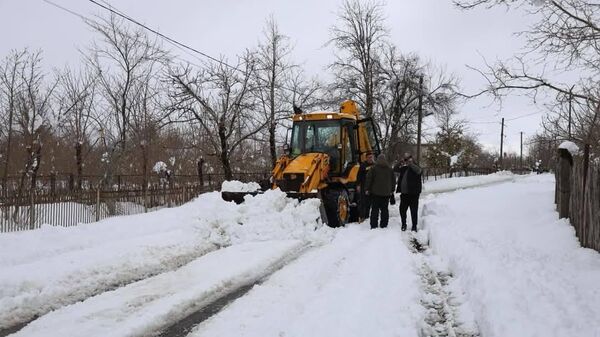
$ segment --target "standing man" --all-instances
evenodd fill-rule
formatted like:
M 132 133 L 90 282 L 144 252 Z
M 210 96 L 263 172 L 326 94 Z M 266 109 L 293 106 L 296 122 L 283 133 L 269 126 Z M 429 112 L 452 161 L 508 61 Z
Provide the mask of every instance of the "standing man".
M 372 230 L 378 227 L 378 222 L 379 214 L 381 211 L 381 217 L 380 228 L 387 228 L 389 218 L 388 203 L 393 196 L 395 182 L 395 178 L 393 170 L 382 153 L 377 158 L 376 164 L 368 171 L 365 184 L 366 193 L 371 199 L 371 208 L 370 225 Z
M 374 163 L 374 156 L 372 152 L 368 152 L 366 156 L 366 161 L 360 164 L 360 165 L 357 177 L 357 191 L 359 194 L 359 222 L 361 222 L 365 219 L 369 217 L 371 206 L 371 198 L 365 193 L 366 191 L 364 187 L 365 186 L 366 178 L 368 171 L 373 167 Z
M 396 190 L 397 193 L 401 193 L 400 207 L 400 212 L 402 224 L 401 230 L 406 231 L 407 213 L 407 209 L 410 208 L 412 223 L 412 231 L 417 231 L 418 209 L 418 203 L 420 194 L 422 190 L 422 177 L 421 179 L 422 169 L 413 160 L 411 153 L 406 153 L 402 162 L 402 166 L 398 165 L 394 168 L 394 171 L 399 173 L 398 182 Z

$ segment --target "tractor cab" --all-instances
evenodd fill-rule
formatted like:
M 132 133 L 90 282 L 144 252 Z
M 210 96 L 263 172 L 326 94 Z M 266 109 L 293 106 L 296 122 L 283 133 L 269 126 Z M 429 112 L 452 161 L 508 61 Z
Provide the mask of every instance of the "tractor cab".
M 378 140 L 374 133 L 374 129 L 371 119 L 358 119 L 356 115 L 344 113 L 320 112 L 293 116 L 293 126 L 291 132 L 291 140 L 289 144 L 289 157 L 293 159 L 301 155 L 311 153 L 323 153 L 329 156 L 329 176 L 343 176 L 353 167 L 366 159 L 366 153 L 373 152 L 377 154 L 380 153 Z

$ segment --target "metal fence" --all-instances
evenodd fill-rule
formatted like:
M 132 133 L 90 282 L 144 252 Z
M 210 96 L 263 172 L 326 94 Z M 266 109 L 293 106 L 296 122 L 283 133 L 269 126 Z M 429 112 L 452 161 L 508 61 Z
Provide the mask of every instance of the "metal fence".
M 8 232 L 35 229 L 45 224 L 68 227 L 83 223 L 95 222 L 113 216 L 143 213 L 166 207 L 178 206 L 208 190 L 197 184 L 187 186 L 140 189 L 136 190 L 105 191 L 99 190 L 85 190 L 74 192 L 51 192 L 40 190 L 21 195 L 5 196 L 0 199 L 0 232 Z
M 101 220 L 113 216 L 143 213 L 166 207 L 178 206 L 207 191 L 219 190 L 225 178 L 224 174 L 176 175 L 168 177 L 144 177 L 140 175 L 114 175 L 111 184 L 101 184 L 102 176 L 83 176 L 78 178 L 70 174 L 53 174 L 46 176 L 36 176 L 34 185 L 21 184 L 21 177 L 9 177 L 0 190 L 0 232 L 9 232 L 36 229 L 45 224 L 68 227 Z M 255 181 L 260 182 L 268 181 L 269 173 L 261 172 L 236 172 L 233 179 L 245 182 Z

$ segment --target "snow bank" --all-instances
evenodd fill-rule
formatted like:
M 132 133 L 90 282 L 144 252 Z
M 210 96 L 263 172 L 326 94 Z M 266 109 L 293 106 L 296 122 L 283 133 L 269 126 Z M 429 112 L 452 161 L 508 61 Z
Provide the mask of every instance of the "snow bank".
M 256 241 L 297 239 L 303 242 L 314 243 L 326 242 L 333 237 L 334 231 L 319 222 L 319 201 L 314 199 L 300 202 L 285 197 L 285 193 L 275 190 L 256 197 L 248 197 L 247 204 L 237 205 L 223 201 L 218 192 L 208 193 L 181 207 L 132 216 L 111 218 L 100 222 L 67 228 L 46 226 L 38 230 L 4 234 L 0 236 L 0 328 L 4 328 L 121 285 L 174 269 L 218 247 Z
M 437 180 L 435 181 L 426 181 L 423 186 L 423 193 L 426 194 L 447 192 L 459 189 L 467 188 L 491 184 L 500 182 L 513 180 L 520 176 L 517 176 L 508 171 L 501 171 L 494 174 L 465 177 L 457 177 Z
M 219 297 L 243 285 L 256 281 L 268 272 L 270 268 L 286 259 L 302 248 L 302 244 L 296 240 L 276 242 L 250 243 L 233 246 L 210 253 L 173 272 L 165 273 L 100 295 L 50 313 L 33 322 L 12 336 L 16 337 L 21 336 L 87 336 L 148 336 L 172 322 L 180 320 Z
M 600 293 L 597 288 L 600 283 L 600 254 L 594 251 L 581 248 L 568 221 L 559 220 L 553 203 L 554 191 L 553 175 L 530 176 L 512 183 L 467 190 L 439 196 L 426 203 L 423 210 L 423 221 L 430 234 L 430 245 L 435 252 L 445 259 L 456 276 L 469 301 L 482 335 L 490 337 L 521 336 L 567 337 L 572 336 L 598 336 L 600 331 Z
M 225 181 L 223 182 L 221 187 L 221 191 L 232 192 L 254 192 L 260 190 L 261 188 L 259 184 L 255 182 L 243 183 L 239 181 L 235 180 L 231 180 L 233 181 Z

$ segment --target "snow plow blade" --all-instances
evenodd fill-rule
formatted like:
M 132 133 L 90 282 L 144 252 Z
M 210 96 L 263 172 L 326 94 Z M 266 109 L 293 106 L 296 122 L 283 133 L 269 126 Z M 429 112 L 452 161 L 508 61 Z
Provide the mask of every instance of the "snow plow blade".
M 250 195 L 255 196 L 264 193 L 264 191 L 244 192 L 233 192 L 223 191 L 221 193 L 222 199 L 229 202 L 232 201 L 238 204 L 243 204 L 245 195 Z M 290 192 L 286 192 L 287 197 L 292 198 L 299 199 L 300 201 L 311 198 L 317 198 L 319 197 L 317 193 L 306 193 Z
M 256 195 L 264 193 L 264 191 L 244 192 L 231 192 L 223 191 L 222 193 L 221 191 L 222 198 L 223 200 L 228 201 L 232 201 L 236 203 L 236 204 L 240 204 L 244 202 L 244 197 L 247 195 L 257 196 Z

